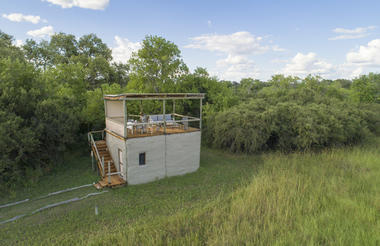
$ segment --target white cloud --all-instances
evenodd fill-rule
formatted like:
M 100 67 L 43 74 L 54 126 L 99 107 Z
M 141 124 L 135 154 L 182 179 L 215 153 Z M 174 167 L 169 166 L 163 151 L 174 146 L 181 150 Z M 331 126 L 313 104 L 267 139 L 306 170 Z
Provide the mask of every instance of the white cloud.
M 377 27 L 375 26 L 370 26 L 366 27 L 358 27 L 353 29 L 337 28 L 336 28 L 332 31 L 340 35 L 329 38 L 329 40 L 337 40 L 352 39 L 356 39 L 365 37 L 369 35 L 370 34 L 369 31 L 374 29 Z
M 41 21 L 46 22 L 46 21 L 41 19 L 40 16 L 26 15 L 24 15 L 20 13 L 13 13 L 9 14 L 3 14 L 2 17 L 14 22 L 21 22 L 25 21 L 26 22 L 30 22 L 34 24 L 38 24 Z
M 282 48 L 277 45 L 273 45 L 271 48 L 273 51 L 278 52 L 283 52 L 288 51 L 286 49 Z
M 325 78 L 330 78 L 334 79 L 339 78 L 346 78 L 351 79 L 366 73 L 380 71 L 380 39 L 375 39 L 362 46 L 357 49 L 346 54 L 346 60 L 341 64 L 333 65 L 317 57 L 317 54 L 311 52 L 307 54 L 298 53 L 284 68 L 281 72 L 288 75 L 305 76 L 309 74 L 315 74 L 320 75 Z M 357 29 L 350 31 L 352 32 L 360 32 Z
M 262 37 L 256 37 L 248 32 L 243 31 L 227 35 L 208 34 L 195 37 L 191 38 L 192 43 L 184 47 L 189 48 L 220 52 L 230 54 L 240 54 L 244 55 L 259 53 L 267 51 L 270 47 L 261 45 Z
M 89 9 L 98 10 L 104 10 L 108 5 L 110 0 L 43 0 L 41 1 L 46 1 L 56 5 L 62 6 L 60 7 L 64 8 L 68 8 L 77 7 Z
M 54 34 L 54 30 L 52 26 L 45 26 L 39 29 L 28 31 L 27 34 L 28 35 L 35 37 L 39 37 L 41 38 L 49 35 L 50 36 Z
M 287 75 L 299 76 L 302 77 L 306 76 L 310 74 L 325 76 L 329 76 L 336 71 L 334 71 L 334 66 L 318 58 L 316 54 L 312 52 L 306 54 L 298 53 L 291 59 L 290 63 L 286 64 L 282 72 Z
M 15 46 L 20 47 L 25 43 L 21 40 L 16 40 L 15 42 Z
M 365 71 L 362 67 L 355 64 L 351 64 L 346 62 L 345 63 L 337 65 L 336 68 L 336 72 L 334 76 L 333 77 L 334 79 L 339 78 L 343 78 L 352 79 L 356 77 L 370 71 Z
M 340 35 L 333 37 L 329 38 L 329 40 L 342 40 L 353 39 L 357 39 L 362 38 L 368 36 L 367 32 L 362 34 L 348 35 Z
M 119 62 L 125 63 L 128 61 L 132 54 L 132 52 L 136 51 L 141 48 L 141 44 L 138 42 L 135 43 L 130 41 L 126 38 L 122 38 L 118 36 L 115 36 L 114 38 L 117 46 L 112 48 L 112 53 L 114 61 Z
M 212 22 L 213 21 L 209 20 L 207 22 L 209 28 L 213 27 L 212 26 Z
M 257 36 L 245 31 L 224 35 L 212 34 L 207 34 L 191 38 L 191 43 L 185 46 L 185 48 L 200 49 L 227 55 L 226 59 L 221 59 L 216 62 L 219 69 L 218 75 L 225 79 L 239 80 L 244 77 L 253 77 L 258 76 L 259 72 L 250 56 L 266 52 L 271 50 L 274 51 L 283 51 L 283 49 L 276 45 L 262 45 L 263 37 Z
M 271 62 L 272 63 L 286 63 L 290 61 L 286 59 L 274 58 L 276 59 L 272 59 Z
M 229 55 L 226 59 L 222 59 L 217 61 L 217 66 L 221 71 L 217 72 L 217 75 L 223 78 L 223 79 L 232 80 L 240 80 L 241 78 L 250 77 L 256 77 L 260 75 L 260 72 L 255 65 L 253 61 L 244 56 L 238 56 L 240 55 L 235 56 Z
M 358 50 L 347 53 L 346 58 L 347 62 L 353 64 L 355 64 L 363 66 L 375 67 L 380 66 L 380 39 L 376 39 L 371 41 L 365 46 L 360 46 Z
M 354 77 L 371 72 L 380 72 L 380 39 L 376 39 L 371 41 L 366 45 L 362 45 L 357 50 L 351 51 L 346 54 L 346 61 L 342 64 L 337 67 L 338 77 L 354 78 Z
M 370 26 L 366 27 L 360 27 L 353 29 L 337 28 L 336 27 L 333 31 L 336 33 L 353 34 L 359 34 L 367 32 L 369 30 L 375 29 L 377 27 L 375 26 Z

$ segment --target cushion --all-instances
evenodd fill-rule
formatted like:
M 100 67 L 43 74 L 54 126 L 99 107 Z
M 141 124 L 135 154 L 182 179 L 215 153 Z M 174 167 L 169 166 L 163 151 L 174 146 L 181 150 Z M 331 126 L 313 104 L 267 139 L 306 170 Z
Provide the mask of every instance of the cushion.
M 157 115 L 150 115 L 151 120 L 153 121 L 157 121 Z

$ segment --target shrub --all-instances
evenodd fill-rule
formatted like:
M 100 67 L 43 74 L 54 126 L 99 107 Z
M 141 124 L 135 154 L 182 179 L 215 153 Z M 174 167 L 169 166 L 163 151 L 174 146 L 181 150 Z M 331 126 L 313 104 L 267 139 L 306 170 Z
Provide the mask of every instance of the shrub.
M 345 101 L 341 101 L 333 99 L 328 100 L 324 103 L 316 103 L 300 104 L 295 101 L 272 103 L 268 100 L 260 99 L 254 99 L 248 102 L 238 105 L 222 112 L 216 113 L 209 117 L 206 130 L 207 142 L 219 148 L 228 149 L 233 152 L 242 152 L 251 153 L 269 149 L 276 149 L 285 151 L 298 150 L 304 150 L 358 143 L 364 139 L 369 135 L 375 132 L 380 121 L 377 107 L 363 106 L 358 105 Z

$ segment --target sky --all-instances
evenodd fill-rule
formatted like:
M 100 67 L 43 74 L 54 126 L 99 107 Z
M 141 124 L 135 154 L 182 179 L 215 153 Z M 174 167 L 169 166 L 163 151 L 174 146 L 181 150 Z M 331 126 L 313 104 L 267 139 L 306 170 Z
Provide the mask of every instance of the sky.
M 192 71 L 199 66 L 206 68 L 210 74 L 221 79 L 238 81 L 242 78 L 250 77 L 267 81 L 274 73 L 304 77 L 309 74 L 322 76 L 327 79 L 346 78 L 353 78 L 369 72 L 380 72 L 380 1 L 323 1 L 296 0 L 260 1 L 236 0 L 232 1 L 194 0 L 190 1 L 178 0 L 0 0 L 0 30 L 15 37 L 15 45 L 21 45 L 27 39 L 48 40 L 51 35 L 58 32 L 73 34 L 77 37 L 94 32 L 99 37 L 112 49 L 114 60 L 118 62 L 127 62 L 132 52 L 140 48 L 140 43 L 146 35 L 159 35 L 174 43 L 180 48 L 183 59 Z

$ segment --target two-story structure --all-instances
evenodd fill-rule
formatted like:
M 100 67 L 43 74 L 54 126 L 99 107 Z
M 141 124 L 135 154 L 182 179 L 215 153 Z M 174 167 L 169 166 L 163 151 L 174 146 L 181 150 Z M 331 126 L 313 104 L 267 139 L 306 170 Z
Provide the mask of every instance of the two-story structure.
M 202 100 L 205 94 L 195 93 L 144 93 L 140 94 L 128 93 L 117 95 L 105 95 L 104 100 L 106 128 L 101 131 L 90 132 L 88 135 L 92 150 L 93 161 L 96 160 L 99 172 L 103 179 L 95 186 L 99 188 L 107 186 L 115 186 L 125 184 L 139 184 L 149 182 L 166 177 L 178 175 L 196 171 L 199 167 L 202 123 Z M 147 100 L 153 100 L 162 102 L 162 114 L 145 114 L 141 112 L 134 115 L 128 113 L 128 105 L 138 102 L 142 104 Z M 179 100 L 199 100 L 199 116 L 182 115 L 175 112 L 175 103 Z M 169 107 L 172 112 L 167 112 Z

